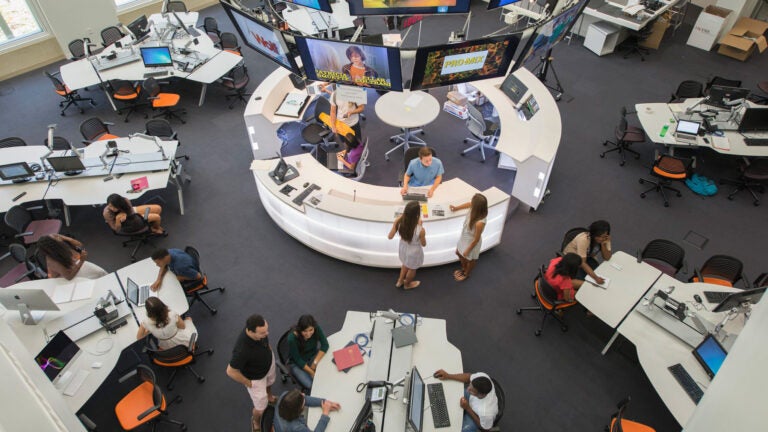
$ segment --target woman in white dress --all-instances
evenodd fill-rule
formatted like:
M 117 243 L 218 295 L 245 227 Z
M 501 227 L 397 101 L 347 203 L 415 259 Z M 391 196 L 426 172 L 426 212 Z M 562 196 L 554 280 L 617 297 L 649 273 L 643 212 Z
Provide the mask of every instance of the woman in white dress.
M 471 208 L 464 222 L 459 241 L 458 241 L 456 253 L 460 261 L 461 269 L 454 271 L 454 279 L 457 281 L 463 281 L 469 277 L 476 264 L 479 257 L 482 244 L 482 236 L 486 223 L 486 219 L 488 212 L 487 199 L 481 194 L 477 193 L 473 197 L 471 201 L 457 206 L 450 205 L 451 212 Z
M 420 204 L 415 201 L 409 201 L 405 207 L 403 214 L 396 218 L 388 235 L 389 240 L 394 238 L 395 233 L 399 233 L 400 237 L 399 250 L 399 257 L 402 264 L 399 276 L 396 285 L 397 288 L 412 289 L 420 286 L 420 281 L 414 280 L 417 269 L 423 264 L 424 256 L 423 247 L 426 246 L 425 231 L 422 225 Z
M 183 345 L 188 346 L 193 334 L 196 334 L 196 329 L 190 317 L 182 320 L 178 313 L 171 310 L 158 297 L 149 297 L 146 301 L 145 305 L 147 318 L 141 322 L 137 335 L 137 339 L 142 339 L 151 333 L 158 341 L 158 345 L 160 349 L 168 349 L 178 345 Z

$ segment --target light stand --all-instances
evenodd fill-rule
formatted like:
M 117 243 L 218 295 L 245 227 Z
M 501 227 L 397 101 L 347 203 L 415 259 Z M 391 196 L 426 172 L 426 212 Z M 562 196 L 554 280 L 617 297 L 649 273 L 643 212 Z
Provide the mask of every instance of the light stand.
M 552 63 L 553 58 L 552 55 L 552 48 L 549 48 L 545 56 L 542 56 L 539 63 L 536 67 L 536 71 L 535 73 L 537 77 L 546 87 L 555 93 L 554 97 L 556 101 L 560 100 L 564 92 L 564 89 L 558 77 L 553 64 Z M 550 69 L 555 80 L 556 86 L 547 85 L 547 76 Z

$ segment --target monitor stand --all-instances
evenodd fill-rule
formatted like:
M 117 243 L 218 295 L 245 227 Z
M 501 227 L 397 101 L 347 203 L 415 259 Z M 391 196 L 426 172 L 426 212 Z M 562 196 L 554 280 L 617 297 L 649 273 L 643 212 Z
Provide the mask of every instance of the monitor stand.
M 21 321 L 26 325 L 36 325 L 43 317 L 46 311 L 34 311 L 30 310 L 26 304 L 18 304 L 18 308 L 20 315 Z
M 268 174 L 271 179 L 278 185 L 281 185 L 298 177 L 299 173 L 296 168 L 289 164 L 287 164 L 287 169 L 285 174 L 281 180 L 275 176 L 274 171 L 270 171 Z
M 63 174 L 66 176 L 74 176 L 83 173 L 83 171 L 81 170 L 75 170 L 71 171 L 67 171 Z
M 12 183 L 17 184 L 26 182 L 30 181 L 31 177 L 27 177 L 23 178 L 20 178 L 12 180 Z

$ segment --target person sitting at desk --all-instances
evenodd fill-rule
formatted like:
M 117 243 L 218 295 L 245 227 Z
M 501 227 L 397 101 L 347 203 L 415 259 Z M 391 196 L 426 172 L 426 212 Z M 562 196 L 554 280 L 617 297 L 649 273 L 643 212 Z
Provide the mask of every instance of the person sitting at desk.
M 359 122 L 360 117 L 359 114 L 363 112 L 365 108 L 365 104 L 359 104 L 348 101 L 337 100 L 338 95 L 338 91 L 334 91 L 331 95 L 330 100 L 331 106 L 330 119 L 330 123 L 333 133 L 337 133 L 336 121 L 340 121 L 350 127 L 354 132 L 355 136 L 359 138 L 361 135 L 361 128 Z
M 598 220 L 589 225 L 588 230 L 578 234 L 563 248 L 562 254 L 574 253 L 578 255 L 582 258 L 581 268 L 575 279 L 582 280 L 588 275 L 594 279 L 599 284 L 603 284 L 605 280 L 595 274 L 594 269 L 599 264 L 595 258 L 599 250 L 604 260 L 610 260 L 612 254 L 611 249 L 610 224 L 604 220 Z
M 342 140 L 341 135 L 337 135 L 339 140 L 345 143 L 346 149 L 337 153 L 337 157 L 347 170 L 354 172 L 364 150 L 364 146 L 360 145 L 360 141 L 352 134 L 347 134 Z
M 54 234 L 41 237 L 37 243 L 38 251 L 45 256 L 47 273 L 49 278 L 65 277 L 68 281 L 76 277 L 91 279 L 96 279 L 106 275 L 107 273 L 104 269 L 92 263 L 86 261 L 88 254 L 81 242 L 72 238 L 58 234 Z
M 573 253 L 568 253 L 561 257 L 556 257 L 550 260 L 547 270 L 544 277 L 548 284 L 557 291 L 557 299 L 571 302 L 575 300 L 575 292 L 583 285 L 583 280 L 575 279 L 581 265 L 582 261 L 581 257 Z
M 453 380 L 462 382 L 468 385 L 460 402 L 460 404 L 464 412 L 461 432 L 477 432 L 481 430 L 487 430 L 493 427 L 493 423 L 498 413 L 498 402 L 492 380 L 487 374 L 480 372 L 472 374 L 467 373 L 449 374 L 445 370 L 441 369 L 435 372 L 433 376 L 441 380 Z
M 287 339 L 291 363 L 290 365 L 292 374 L 306 390 L 311 388 L 317 366 L 329 348 L 329 344 L 323 332 L 312 315 L 302 315 L 299 319 L 296 325 L 288 335 Z
M 443 165 L 440 159 L 433 157 L 433 151 L 428 147 L 424 146 L 419 151 L 419 157 L 410 161 L 403 178 L 403 186 L 401 190 L 402 195 L 407 194 L 409 186 L 417 187 L 418 186 L 431 186 L 427 193 L 427 197 L 432 197 L 436 188 L 440 185 L 444 171 Z
M 128 199 L 118 194 L 111 194 L 107 199 L 107 204 L 103 211 L 103 216 L 105 221 L 113 231 L 117 232 L 119 231 L 132 232 L 140 230 L 144 227 L 143 222 L 135 217 L 135 214 L 142 218 L 147 208 L 149 208 L 150 212 L 147 218 L 152 233 L 159 235 L 168 235 L 161 225 L 161 216 L 162 210 L 161 206 L 155 204 L 138 206 L 134 207 Z
M 333 411 L 338 411 L 341 407 L 339 403 L 330 401 L 323 399 L 304 395 L 298 390 L 294 389 L 283 393 L 280 397 L 277 403 L 277 413 L 273 424 L 275 432 L 313 432 L 306 424 L 306 420 L 302 415 L 304 407 L 321 407 L 322 411 L 322 415 L 315 428 L 314 432 L 324 432 L 330 420 L 329 413 Z
M 179 345 L 188 346 L 193 335 L 197 332 L 191 318 L 182 319 L 178 313 L 169 309 L 168 306 L 157 297 L 148 297 L 145 304 L 147 318 L 141 322 L 137 334 L 137 339 L 142 339 L 151 333 L 158 341 L 158 347 L 161 349 L 169 349 Z
M 157 249 L 152 253 L 151 258 L 160 269 L 156 281 L 152 283 L 150 287 L 152 291 L 156 291 L 161 287 L 163 278 L 169 269 L 183 285 L 181 286 L 194 285 L 200 282 L 203 276 L 197 267 L 194 258 L 181 249 Z

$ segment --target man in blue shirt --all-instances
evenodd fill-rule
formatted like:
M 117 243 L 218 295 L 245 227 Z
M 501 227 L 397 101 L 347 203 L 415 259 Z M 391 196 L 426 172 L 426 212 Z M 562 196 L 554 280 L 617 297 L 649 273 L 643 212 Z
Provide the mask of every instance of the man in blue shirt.
M 162 281 L 167 271 L 170 270 L 183 285 L 192 283 L 202 279 L 202 275 L 197 267 L 194 258 L 182 250 L 178 249 L 157 249 L 152 253 L 151 258 L 160 269 L 156 280 L 150 287 L 152 291 L 156 291 L 161 287 Z
M 431 186 L 427 193 L 427 197 L 432 197 L 435 190 L 441 183 L 444 171 L 442 162 L 438 158 L 433 157 L 432 150 L 428 147 L 424 146 L 419 151 L 419 158 L 411 160 L 405 173 L 403 180 L 403 186 L 401 190 L 402 195 L 407 194 L 409 186 L 417 187 L 420 186 Z

